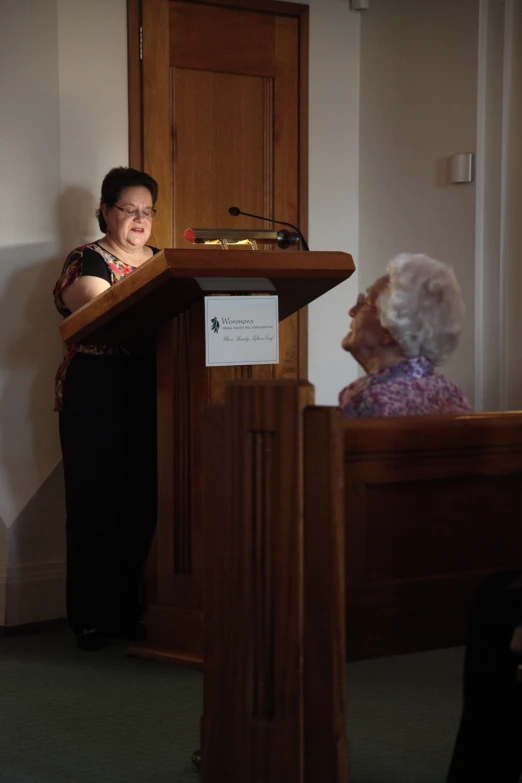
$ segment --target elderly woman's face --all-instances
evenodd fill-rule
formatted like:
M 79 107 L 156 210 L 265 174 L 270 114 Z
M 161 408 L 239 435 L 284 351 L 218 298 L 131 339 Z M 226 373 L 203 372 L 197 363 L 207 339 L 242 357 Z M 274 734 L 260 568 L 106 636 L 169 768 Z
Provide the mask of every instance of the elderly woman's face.
M 116 205 L 111 208 L 103 206 L 103 213 L 106 220 L 110 237 L 119 245 L 124 248 L 133 249 L 144 246 L 150 237 L 152 225 L 153 206 L 150 191 L 144 187 L 125 188 L 121 193 Z
M 373 283 L 367 290 L 367 294 L 360 294 L 355 305 L 348 311 L 351 318 L 350 330 L 342 342 L 343 349 L 351 353 L 364 368 L 368 360 L 372 358 L 377 350 L 389 341 L 389 334 L 382 326 L 379 319 L 379 311 L 376 303 L 379 296 L 389 283 L 387 276 L 383 276 Z

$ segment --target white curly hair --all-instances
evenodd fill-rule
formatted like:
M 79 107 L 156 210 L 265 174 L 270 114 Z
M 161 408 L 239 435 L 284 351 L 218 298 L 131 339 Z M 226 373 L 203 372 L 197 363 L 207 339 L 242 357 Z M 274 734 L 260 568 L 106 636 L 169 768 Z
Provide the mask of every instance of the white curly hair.
M 377 302 L 381 324 L 388 330 L 407 358 L 424 356 L 435 365 L 441 365 L 448 359 L 457 346 L 463 324 L 465 308 L 459 284 L 452 268 L 445 264 L 422 254 L 402 253 L 388 262 L 387 271 L 389 283 L 379 296 Z

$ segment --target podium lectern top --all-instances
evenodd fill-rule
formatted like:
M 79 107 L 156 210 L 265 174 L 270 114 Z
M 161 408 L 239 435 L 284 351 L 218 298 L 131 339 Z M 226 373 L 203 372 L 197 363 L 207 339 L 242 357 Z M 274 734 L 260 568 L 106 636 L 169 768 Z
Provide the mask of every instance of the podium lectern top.
M 146 262 L 125 278 L 65 319 L 59 330 L 65 343 L 115 344 L 156 329 L 167 320 L 185 311 L 203 297 L 215 293 L 268 293 L 279 296 L 279 316 L 281 321 L 350 277 L 355 268 L 351 255 L 343 252 L 259 251 L 229 251 L 197 248 L 193 249 L 165 249 Z

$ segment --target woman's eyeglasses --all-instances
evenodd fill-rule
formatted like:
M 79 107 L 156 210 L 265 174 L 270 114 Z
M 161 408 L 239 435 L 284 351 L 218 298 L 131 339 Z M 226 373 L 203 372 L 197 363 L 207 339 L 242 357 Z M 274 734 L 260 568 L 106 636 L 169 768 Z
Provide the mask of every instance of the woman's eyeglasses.
M 113 205 L 126 216 L 129 217 L 139 218 L 141 216 L 148 219 L 153 218 L 156 214 L 156 209 L 152 208 L 143 208 L 143 209 L 128 207 L 121 207 L 117 205 Z

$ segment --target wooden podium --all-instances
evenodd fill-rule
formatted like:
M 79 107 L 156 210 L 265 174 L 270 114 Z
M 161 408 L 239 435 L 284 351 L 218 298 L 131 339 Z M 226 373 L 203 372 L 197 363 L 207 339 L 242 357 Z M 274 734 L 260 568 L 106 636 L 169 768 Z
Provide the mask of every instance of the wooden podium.
M 278 296 L 280 321 L 287 318 L 348 278 L 355 269 L 350 254 L 340 252 L 262 251 L 197 249 L 167 249 L 153 257 L 134 272 L 66 319 L 60 328 L 64 343 L 113 344 L 157 330 L 158 460 L 158 526 L 147 568 L 147 643 L 133 645 L 130 652 L 142 657 L 190 666 L 202 666 L 204 642 L 202 589 L 204 542 L 202 538 L 203 453 L 202 412 L 206 404 L 223 402 L 229 376 L 220 368 L 206 368 L 205 360 L 204 296 L 214 294 L 270 294 Z M 269 365 L 259 373 L 248 367 L 241 368 L 243 377 L 271 377 Z

